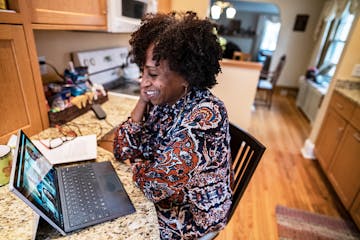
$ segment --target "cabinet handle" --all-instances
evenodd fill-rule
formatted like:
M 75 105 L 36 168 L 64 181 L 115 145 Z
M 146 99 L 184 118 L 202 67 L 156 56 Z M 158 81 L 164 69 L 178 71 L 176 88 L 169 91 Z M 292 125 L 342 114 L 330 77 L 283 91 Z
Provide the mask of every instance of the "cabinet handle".
M 338 128 L 337 131 L 337 139 L 341 138 L 342 133 L 344 129 L 344 127 L 340 127 L 342 128 Z
M 336 107 L 341 110 L 345 107 L 342 105 L 343 104 L 338 103 L 336 103 Z
M 359 143 L 360 141 L 360 137 L 359 133 L 354 133 L 353 136 Z

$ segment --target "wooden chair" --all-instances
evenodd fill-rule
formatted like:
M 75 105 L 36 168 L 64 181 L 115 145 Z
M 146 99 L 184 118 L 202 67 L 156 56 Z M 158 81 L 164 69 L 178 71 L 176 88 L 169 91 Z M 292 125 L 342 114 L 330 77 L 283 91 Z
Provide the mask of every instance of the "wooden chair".
M 266 106 L 270 109 L 271 107 L 272 101 L 272 97 L 275 87 L 277 81 L 285 64 L 286 59 L 286 55 L 283 55 L 280 59 L 280 60 L 275 70 L 275 71 L 267 73 L 267 74 L 262 73 L 260 76 L 259 83 L 258 81 L 257 91 L 258 95 L 255 100 L 255 105 L 259 105 L 262 104 Z M 259 95 L 264 94 L 264 97 Z
M 233 58 L 233 60 L 246 61 L 251 61 L 251 56 L 250 54 L 239 51 L 234 51 L 233 54 L 232 60 Z
M 234 173 L 234 180 L 232 184 L 233 194 L 233 202 L 231 207 L 230 214 L 228 220 L 230 220 L 234 213 L 238 204 L 246 189 L 259 163 L 262 156 L 265 151 L 266 147 L 250 134 L 242 129 L 231 123 L 230 122 L 229 130 L 231 138 L 230 144 L 231 150 L 232 161 L 232 166 Z
M 230 142 L 232 162 L 232 168 L 234 172 L 234 178 L 231 186 L 233 191 L 233 195 L 232 204 L 228 218 L 228 222 L 229 222 L 235 211 L 259 163 L 266 148 L 266 147 L 250 134 L 235 125 L 231 123 L 229 125 L 229 130 L 231 138 Z M 217 236 L 218 232 L 212 232 L 199 239 L 202 240 L 209 240 L 213 239 Z

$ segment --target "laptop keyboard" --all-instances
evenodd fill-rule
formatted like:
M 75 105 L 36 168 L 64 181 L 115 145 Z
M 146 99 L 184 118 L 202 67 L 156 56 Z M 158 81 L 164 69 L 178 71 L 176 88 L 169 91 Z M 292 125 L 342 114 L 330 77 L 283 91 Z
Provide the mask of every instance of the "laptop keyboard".
M 90 163 L 76 166 L 68 167 L 61 169 L 61 174 L 63 181 L 67 211 L 70 227 L 86 224 L 110 216 L 110 213 L 104 199 L 101 195 L 94 171 Z

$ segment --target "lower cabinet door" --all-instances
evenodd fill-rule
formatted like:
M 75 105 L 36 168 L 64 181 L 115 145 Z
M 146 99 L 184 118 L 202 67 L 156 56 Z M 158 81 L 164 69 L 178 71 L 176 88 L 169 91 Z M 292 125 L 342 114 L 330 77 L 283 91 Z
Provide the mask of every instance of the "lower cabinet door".
M 318 159 L 322 167 L 325 171 L 327 173 L 328 168 L 333 158 L 336 148 L 340 142 L 344 132 L 346 124 L 347 124 L 345 120 L 339 116 L 336 112 L 331 109 L 330 108 L 324 119 L 324 122 L 317 139 L 315 145 L 315 152 Z
M 349 124 L 345 130 L 344 136 L 336 152 L 329 168 L 328 175 L 329 178 L 345 207 L 349 210 L 360 188 L 360 131 L 356 130 L 353 126 Z
M 356 199 L 355 199 L 353 204 L 350 210 L 350 213 L 352 217 L 359 229 L 360 229 L 360 190 L 359 193 L 357 195 Z

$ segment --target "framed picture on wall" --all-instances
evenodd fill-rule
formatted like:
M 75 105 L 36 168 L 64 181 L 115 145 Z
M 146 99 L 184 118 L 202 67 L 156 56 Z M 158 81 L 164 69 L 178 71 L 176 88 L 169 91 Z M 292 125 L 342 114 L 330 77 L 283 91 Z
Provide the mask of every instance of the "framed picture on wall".
M 309 15 L 303 14 L 300 14 L 296 15 L 296 17 L 293 29 L 295 31 L 303 31 L 303 33 L 306 29 L 307 24 L 309 17 Z

